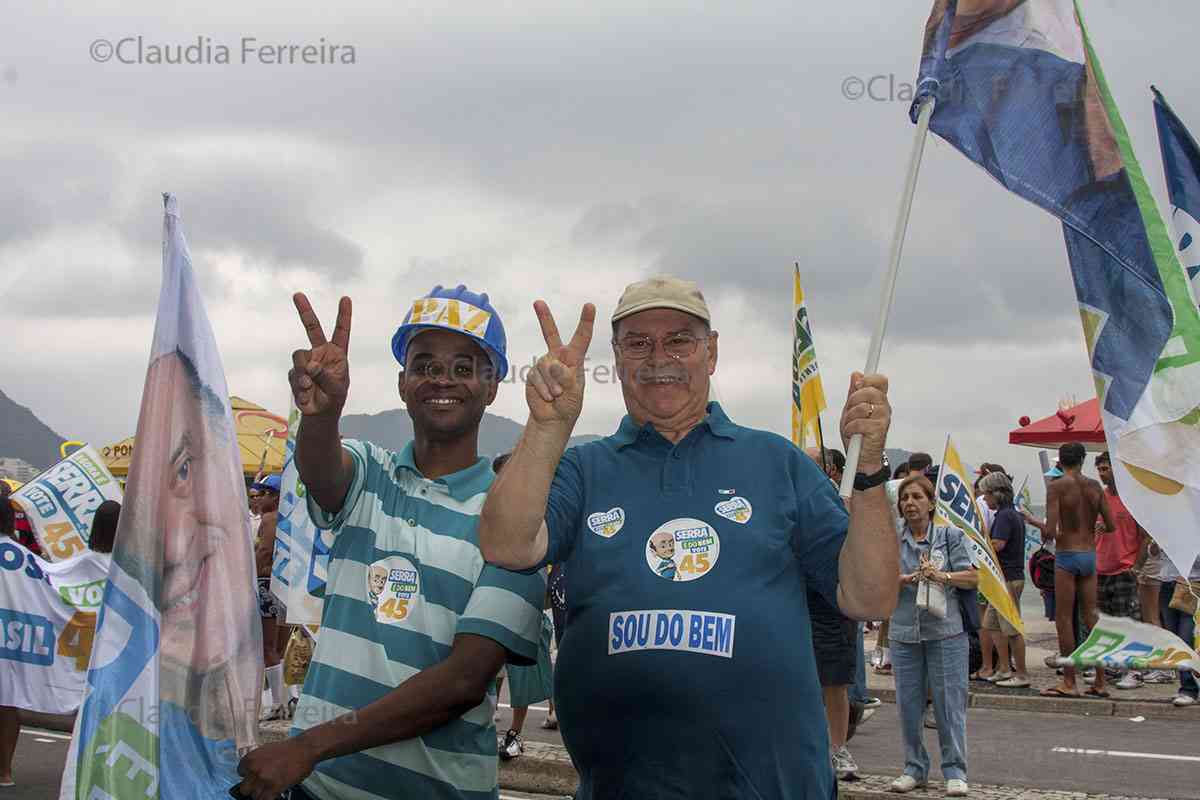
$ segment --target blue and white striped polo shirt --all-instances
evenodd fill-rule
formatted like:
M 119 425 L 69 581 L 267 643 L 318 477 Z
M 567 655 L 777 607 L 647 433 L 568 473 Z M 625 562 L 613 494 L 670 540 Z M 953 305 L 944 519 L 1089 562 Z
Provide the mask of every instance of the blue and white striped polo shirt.
M 374 702 L 412 676 L 448 658 L 456 634 L 467 633 L 489 637 L 507 648 L 512 663 L 527 664 L 536 661 L 545 584 L 542 574 L 521 575 L 484 563 L 478 544 L 478 516 L 494 474 L 483 457 L 467 469 L 436 480 L 425 479 L 414 464 L 411 443 L 398 454 L 359 440 L 345 440 L 342 445 L 353 456 L 355 475 L 341 512 L 329 516 L 309 497 L 308 509 L 317 526 L 336 532 L 330 558 L 321 631 L 293 722 L 292 735 Z M 494 697 L 439 729 L 425 735 L 319 763 L 303 788 L 322 800 L 368 800 L 403 797 L 455 800 L 497 797 L 497 744 L 493 721 Z

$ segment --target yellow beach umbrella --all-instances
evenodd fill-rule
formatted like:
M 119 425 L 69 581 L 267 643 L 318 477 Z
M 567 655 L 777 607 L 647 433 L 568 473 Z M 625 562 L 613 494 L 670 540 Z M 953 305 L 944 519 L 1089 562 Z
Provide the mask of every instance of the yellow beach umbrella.
M 244 474 L 252 477 L 260 471 L 267 473 L 281 473 L 284 464 L 287 434 L 287 420 L 254 403 L 235 396 L 230 397 Z M 122 478 L 127 476 L 135 444 L 134 438 L 130 437 L 100 449 L 100 454 L 113 475 Z

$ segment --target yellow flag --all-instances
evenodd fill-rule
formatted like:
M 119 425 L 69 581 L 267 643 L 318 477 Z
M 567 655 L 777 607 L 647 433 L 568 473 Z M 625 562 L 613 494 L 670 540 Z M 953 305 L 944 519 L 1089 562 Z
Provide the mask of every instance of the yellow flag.
M 793 377 L 792 398 L 792 441 L 802 449 L 811 441 L 823 447 L 819 434 L 819 414 L 827 407 L 816 357 L 814 343 L 797 265 L 794 275 L 794 312 L 792 373 Z
M 984 524 L 970 489 L 971 484 L 958 454 L 948 436 L 936 490 L 936 506 L 934 524 L 957 527 L 966 533 L 968 550 L 979 573 L 979 588 L 992 606 L 1022 634 L 1024 630 L 1020 615 L 1008 591 L 1001 567 L 984 529 Z

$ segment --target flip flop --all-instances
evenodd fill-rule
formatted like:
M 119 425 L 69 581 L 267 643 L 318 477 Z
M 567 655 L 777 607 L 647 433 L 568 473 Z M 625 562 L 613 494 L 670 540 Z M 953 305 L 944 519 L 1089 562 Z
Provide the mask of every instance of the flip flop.
M 1077 699 L 1081 696 L 1079 694 L 1066 691 L 1057 687 L 1050 687 L 1039 692 L 1039 695 L 1044 697 Z
M 1089 688 L 1084 692 L 1084 696 L 1101 699 L 1106 699 L 1110 698 L 1110 693 L 1105 690 L 1098 690 L 1094 688 Z

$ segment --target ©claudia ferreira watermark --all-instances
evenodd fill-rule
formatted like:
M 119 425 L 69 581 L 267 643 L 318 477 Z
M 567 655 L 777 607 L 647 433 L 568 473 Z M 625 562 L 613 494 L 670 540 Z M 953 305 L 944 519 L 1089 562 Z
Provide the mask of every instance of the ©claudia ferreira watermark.
M 289 66 L 352 65 L 357 63 L 358 54 L 355 45 L 331 42 L 322 37 L 315 42 L 292 43 L 263 40 L 252 36 L 245 36 L 233 43 L 222 42 L 206 36 L 197 36 L 194 41 L 168 43 L 151 40 L 139 34 L 115 39 L 97 38 L 89 44 L 89 56 L 97 63 L 113 62 L 125 65 L 238 65 Z
M 986 81 L 941 83 L 934 81 L 925 82 L 926 91 L 937 99 L 940 104 L 950 101 L 965 101 L 969 96 L 975 101 L 995 101 L 1006 96 L 1021 97 L 1030 94 L 1031 86 L 1007 73 L 1001 73 Z M 846 100 L 855 101 L 913 103 L 917 96 L 918 86 L 913 81 L 904 79 L 892 72 L 865 76 L 852 75 L 844 78 L 841 84 L 841 94 Z M 1050 95 L 1060 105 L 1083 101 L 1086 83 L 1078 80 L 1061 80 L 1048 85 L 1044 83 L 1035 84 L 1038 96 Z
M 619 376 L 615 364 L 608 364 L 604 363 L 592 364 L 590 356 L 585 356 L 583 368 L 585 384 L 614 384 L 619 383 Z M 512 363 L 502 383 L 523 384 L 529 382 L 529 374 L 536 366 L 539 357 L 530 357 L 527 363 L 522 364 Z

